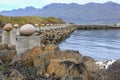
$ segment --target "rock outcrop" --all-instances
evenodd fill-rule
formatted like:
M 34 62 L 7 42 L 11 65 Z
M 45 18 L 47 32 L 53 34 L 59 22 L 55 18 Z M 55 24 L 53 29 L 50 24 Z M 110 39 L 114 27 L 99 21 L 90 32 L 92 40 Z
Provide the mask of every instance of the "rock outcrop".
M 3 67 L 1 67 L 3 75 L 3 76 L 8 77 L 9 77 L 14 80 L 16 79 L 21 80 L 28 80 L 32 79 L 33 80 L 38 79 L 42 79 L 42 80 L 46 79 L 55 80 L 97 80 L 100 72 L 98 68 L 97 68 L 95 64 L 95 60 L 90 57 L 86 56 L 82 56 L 78 51 L 69 50 L 61 51 L 57 45 L 53 44 L 49 44 L 45 46 L 37 46 L 29 50 L 27 50 L 23 53 L 18 55 L 15 55 L 13 59 L 9 64 L 4 62 L 0 64 Z M 5 59 L 1 59 L 1 61 L 3 60 Z M 4 46 L 3 48 L 5 49 Z M 17 74 L 19 75 L 16 75 Z M 8 76 L 5 76 L 6 75 Z
M 13 45 L 7 44 L 0 44 L 0 59 L 4 62 L 8 62 L 12 61 L 13 57 L 16 55 L 15 47 Z
M 109 66 L 107 70 L 102 71 L 100 75 L 101 75 L 99 79 L 97 80 L 120 80 L 120 60 L 118 60 L 115 62 L 110 66 Z

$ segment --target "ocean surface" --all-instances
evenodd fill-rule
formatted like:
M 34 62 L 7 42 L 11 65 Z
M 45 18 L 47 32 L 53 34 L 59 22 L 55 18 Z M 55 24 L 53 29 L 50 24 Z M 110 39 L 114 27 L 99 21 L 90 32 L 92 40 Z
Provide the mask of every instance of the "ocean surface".
M 72 33 L 70 37 L 60 44 L 59 45 L 60 49 L 63 50 L 69 49 L 73 50 L 77 50 L 83 55 L 91 56 L 92 57 L 97 60 L 107 60 L 120 59 L 120 29 L 116 30 L 78 30 Z

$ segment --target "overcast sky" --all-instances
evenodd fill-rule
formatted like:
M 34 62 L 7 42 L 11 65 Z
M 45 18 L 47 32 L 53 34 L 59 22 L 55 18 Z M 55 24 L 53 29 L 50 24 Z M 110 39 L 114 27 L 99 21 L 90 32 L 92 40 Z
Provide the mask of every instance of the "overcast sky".
M 9 10 L 21 8 L 25 8 L 27 6 L 32 6 L 36 8 L 41 8 L 48 4 L 53 3 L 72 3 L 72 2 L 81 4 L 85 4 L 91 2 L 104 3 L 108 1 L 112 1 L 120 4 L 120 0 L 0 0 L 0 11 L 5 10 Z

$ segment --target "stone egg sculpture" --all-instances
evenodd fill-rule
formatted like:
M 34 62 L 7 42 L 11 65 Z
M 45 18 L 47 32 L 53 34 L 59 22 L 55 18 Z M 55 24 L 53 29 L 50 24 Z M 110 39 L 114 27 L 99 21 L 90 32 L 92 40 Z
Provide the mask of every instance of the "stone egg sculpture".
M 20 29 L 20 34 L 25 36 L 29 36 L 35 33 L 35 27 L 33 25 L 29 24 L 27 24 L 23 25 Z
M 12 28 L 12 24 L 9 23 L 5 25 L 3 29 L 6 31 L 11 31 L 13 27 Z
M 14 28 L 18 28 L 20 26 L 18 24 L 14 24 Z
M 40 24 L 35 24 L 36 27 L 40 26 L 38 25 Z

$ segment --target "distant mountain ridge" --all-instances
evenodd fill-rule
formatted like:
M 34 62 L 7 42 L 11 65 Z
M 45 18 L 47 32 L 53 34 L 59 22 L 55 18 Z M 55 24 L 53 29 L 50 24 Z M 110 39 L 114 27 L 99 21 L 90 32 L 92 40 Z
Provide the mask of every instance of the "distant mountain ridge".
M 22 9 L 13 10 L 9 11 L 4 11 L 0 12 L 0 15 L 15 16 L 42 16 L 46 17 L 53 16 L 58 18 L 62 18 L 64 21 L 69 22 L 79 23 L 86 24 L 98 24 L 115 23 L 120 22 L 120 4 L 109 1 L 110 2 L 102 3 L 103 4 L 99 3 L 90 3 L 82 5 L 75 3 L 66 4 L 60 3 L 54 3 L 47 5 L 41 9 L 38 9 L 31 6 L 24 9 L 20 8 Z

